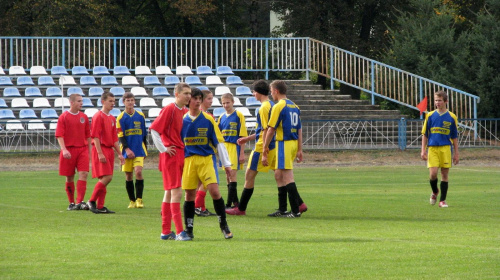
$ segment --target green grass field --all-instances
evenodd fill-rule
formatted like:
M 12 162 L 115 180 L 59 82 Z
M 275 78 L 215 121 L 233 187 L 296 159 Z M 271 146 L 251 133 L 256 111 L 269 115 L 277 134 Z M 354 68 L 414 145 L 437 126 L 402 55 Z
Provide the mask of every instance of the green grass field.
M 247 216 L 228 216 L 228 223 L 235 236 L 232 240 L 225 240 L 219 229 L 216 217 L 195 218 L 195 240 L 191 242 L 160 241 L 160 205 L 163 194 L 160 172 L 146 169 L 145 209 L 127 209 L 128 201 L 121 172 L 115 172 L 115 180 L 109 185 L 106 206 L 118 213 L 111 215 L 96 215 L 86 211 L 66 211 L 67 201 L 63 185 L 64 179 L 55 172 L 0 172 L 0 279 L 274 279 L 500 279 L 500 170 L 496 168 L 474 167 L 454 167 L 450 173 L 449 208 L 443 209 L 428 204 L 430 189 L 427 178 L 427 169 L 421 166 L 385 167 L 296 168 L 295 177 L 301 195 L 310 208 L 300 219 L 269 218 L 265 215 L 277 208 L 277 191 L 271 173 L 258 175 L 256 189 L 247 210 Z M 86 197 L 88 199 L 96 181 L 90 179 Z M 238 191 L 241 196 L 244 175 L 240 173 Z M 207 195 L 207 206 L 213 211 L 211 200 Z M 222 189 L 224 198 L 227 190 L 225 185 Z

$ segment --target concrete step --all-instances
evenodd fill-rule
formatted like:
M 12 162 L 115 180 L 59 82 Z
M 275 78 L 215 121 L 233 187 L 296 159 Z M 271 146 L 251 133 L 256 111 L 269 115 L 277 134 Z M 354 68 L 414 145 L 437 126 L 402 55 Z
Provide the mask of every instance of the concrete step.
M 309 100 L 301 100 L 300 102 L 300 106 L 301 110 L 305 106 L 313 105 L 314 106 L 324 106 L 355 105 L 359 106 L 363 105 L 372 106 L 369 101 L 365 100 L 356 100 L 344 99 L 326 100 L 322 100 L 313 99 Z M 373 106 L 375 106 L 379 108 L 378 104 Z
M 351 111 L 358 110 L 378 110 L 380 106 L 376 105 L 360 104 L 353 103 L 339 104 L 334 102 L 336 101 L 328 101 L 323 103 L 309 104 L 299 106 L 301 111 L 306 111 L 323 110 L 327 111 L 336 110 L 336 111 L 345 110 Z M 334 103 L 332 104 L 324 104 L 326 103 Z
M 391 116 L 383 115 L 375 113 L 376 114 L 356 115 L 337 114 L 335 115 L 304 115 L 302 111 L 301 114 L 301 119 L 302 121 L 309 120 L 393 120 L 400 119 L 400 117 L 398 116 Z

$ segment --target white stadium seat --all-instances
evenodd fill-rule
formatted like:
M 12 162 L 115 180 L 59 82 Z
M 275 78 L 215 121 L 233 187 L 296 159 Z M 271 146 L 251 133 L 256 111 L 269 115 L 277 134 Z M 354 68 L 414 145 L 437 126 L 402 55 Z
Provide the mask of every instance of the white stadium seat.
M 145 97 L 140 99 L 140 107 L 157 107 L 157 105 L 154 99 L 149 97 Z
M 134 76 L 124 76 L 122 79 L 122 85 L 137 85 L 138 87 L 139 83 L 136 77 Z
M 137 66 L 135 69 L 135 75 L 152 75 L 152 73 L 149 67 L 147 66 Z
M 166 66 L 157 66 L 155 70 L 155 74 L 158 75 L 173 75 L 172 71 L 171 71 L 170 67 Z
M 175 98 L 173 97 L 166 97 L 168 98 L 163 98 L 162 103 L 162 107 L 164 107 L 171 103 L 175 102 Z
M 132 87 L 130 92 L 136 96 L 148 96 L 148 95 L 146 91 L 143 87 Z
M 47 75 L 46 69 L 42 66 L 32 66 L 30 69 L 30 75 Z
M 148 117 L 150 118 L 154 118 L 158 117 L 161 110 L 161 108 L 152 108 L 150 109 L 149 109 L 148 113 Z

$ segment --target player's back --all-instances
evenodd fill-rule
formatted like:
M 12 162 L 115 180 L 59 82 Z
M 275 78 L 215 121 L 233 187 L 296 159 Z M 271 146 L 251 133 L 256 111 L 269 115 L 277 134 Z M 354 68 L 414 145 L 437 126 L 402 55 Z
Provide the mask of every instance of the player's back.
M 301 129 L 300 110 L 298 106 L 293 102 L 287 98 L 283 98 L 272 108 L 269 126 L 276 128 L 276 141 L 298 140 L 298 130 Z

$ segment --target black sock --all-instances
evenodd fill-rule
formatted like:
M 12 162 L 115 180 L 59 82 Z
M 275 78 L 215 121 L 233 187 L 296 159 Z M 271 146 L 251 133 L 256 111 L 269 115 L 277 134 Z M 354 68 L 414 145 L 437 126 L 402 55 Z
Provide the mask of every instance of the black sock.
M 301 197 L 300 196 L 300 195 L 297 188 L 296 187 L 295 182 L 292 183 L 295 185 L 294 192 L 295 190 L 295 195 L 297 199 L 297 202 L 299 206 L 303 203 L 304 203 Z
M 222 197 L 216 200 L 213 200 L 213 203 L 215 211 L 219 219 L 219 223 L 221 228 L 227 226 L 226 214 L 225 210 L 224 201 Z
M 232 196 L 232 192 L 230 186 L 231 186 L 229 182 L 227 186 L 228 191 L 227 200 L 225 206 L 226 208 L 230 208 L 231 206 L 231 205 L 232 199 L 231 201 Z
M 440 185 L 441 191 L 440 201 L 445 201 L 446 199 L 448 188 L 448 182 L 441 181 Z
M 186 232 L 191 233 L 193 233 L 194 224 L 195 208 L 195 202 L 193 201 L 185 201 L 183 206 L 184 214 L 184 219 L 186 230 Z
M 299 206 L 297 196 L 297 190 L 295 182 L 293 182 L 286 185 L 287 192 L 291 209 L 291 211 L 294 213 L 299 213 Z
M 142 199 L 144 187 L 144 180 L 140 180 L 136 179 L 135 183 L 136 193 L 136 197 Z
M 132 181 L 126 181 L 126 188 L 130 201 L 134 201 L 136 200 L 134 192 L 134 182 Z
M 253 193 L 254 189 L 254 188 L 249 189 L 245 188 L 244 188 L 242 193 L 238 208 L 241 211 L 246 211 L 247 206 L 250 199 Z
M 283 187 L 278 187 L 278 196 L 279 206 L 279 210 L 283 212 L 287 211 L 287 191 L 286 186 L 281 186 Z
M 229 188 L 231 189 L 232 198 L 231 196 L 231 201 L 233 205 L 237 205 L 239 202 L 238 196 L 237 193 L 237 182 L 232 182 L 229 184 Z
M 430 180 L 430 183 L 432 190 L 433 193 L 436 194 L 439 192 L 437 185 L 438 181 L 437 179 L 433 180 Z

